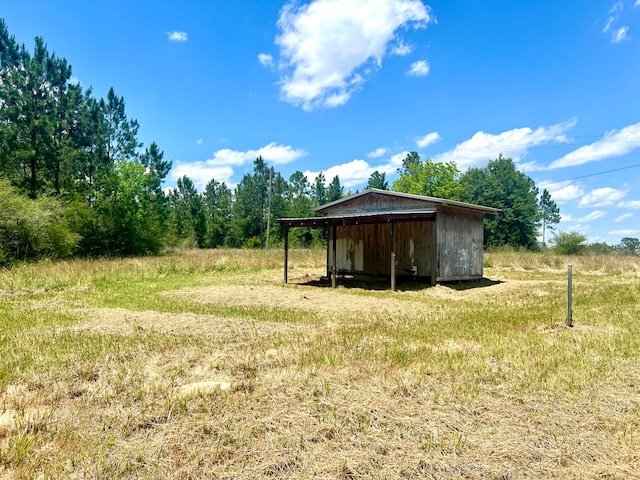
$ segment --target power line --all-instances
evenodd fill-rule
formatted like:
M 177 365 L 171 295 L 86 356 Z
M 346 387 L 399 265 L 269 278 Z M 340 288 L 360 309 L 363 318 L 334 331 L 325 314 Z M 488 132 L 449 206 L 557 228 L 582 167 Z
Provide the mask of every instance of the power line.
M 640 167 L 640 164 L 631 165 L 619 168 L 600 172 L 584 175 L 564 180 L 560 181 L 548 182 L 541 182 L 544 186 L 562 183 L 581 179 L 605 174 L 634 168 Z

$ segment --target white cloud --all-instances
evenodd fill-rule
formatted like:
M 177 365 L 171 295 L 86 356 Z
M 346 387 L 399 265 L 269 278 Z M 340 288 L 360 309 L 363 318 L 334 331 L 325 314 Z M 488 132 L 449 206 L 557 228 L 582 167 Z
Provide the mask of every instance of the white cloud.
M 574 231 L 586 233 L 590 228 L 590 225 L 585 225 L 578 223 L 580 224 L 576 224 L 570 228 L 572 229 L 570 230 Z
M 272 55 L 263 53 L 258 54 L 258 59 L 261 64 L 266 67 L 272 67 L 274 63 Z
M 640 0 L 636 0 L 635 4 L 634 5 L 635 7 L 640 6 Z
M 377 168 L 378 170 L 385 173 L 390 174 L 396 173 L 398 169 L 402 166 L 403 162 L 406 157 L 410 152 L 404 151 L 390 157 L 389 161 L 385 165 Z
M 634 215 L 631 213 L 627 213 L 616 217 L 615 222 L 615 223 L 619 223 L 629 219 L 633 217 Z
M 203 139 L 199 138 L 201 139 L 197 139 L 196 142 L 196 144 L 201 145 L 203 145 L 204 142 Z
M 599 210 L 597 210 L 579 219 L 580 222 L 587 222 L 599 219 L 607 215 L 605 211 Z
M 606 133 L 603 138 L 589 145 L 583 146 L 559 159 L 555 160 L 549 165 L 548 169 L 553 169 L 562 168 L 580 165 L 590 162 L 624 155 L 640 147 L 640 122 L 635 124 L 628 126 L 619 131 L 613 130 Z
M 616 1 L 609 11 L 610 15 L 607 20 L 603 28 L 602 32 L 607 33 L 611 30 L 611 43 L 618 44 L 629 38 L 628 35 L 629 27 L 625 25 L 619 27 L 615 26 L 621 16 L 624 6 L 623 1 Z M 640 0 L 636 0 L 635 6 L 640 5 Z
M 410 68 L 407 72 L 407 74 L 412 76 L 421 77 L 425 76 L 429 73 L 430 67 L 426 60 L 420 60 L 411 64 Z
M 610 16 L 605 24 L 602 31 L 603 31 L 603 33 L 609 32 L 608 31 L 615 20 L 615 18 L 611 16 Z
M 571 183 L 570 181 L 565 181 L 563 182 L 542 182 L 538 185 L 541 190 L 546 188 L 549 192 L 552 198 L 556 203 L 561 204 L 580 198 L 584 195 L 584 191 L 580 185 Z
M 305 150 L 299 149 L 295 149 L 290 146 L 279 145 L 273 142 L 258 149 L 253 149 L 245 151 L 240 151 L 228 149 L 222 149 L 215 152 L 213 158 L 207 161 L 213 165 L 236 166 L 240 166 L 254 161 L 258 156 L 262 156 L 267 163 L 280 164 L 287 164 L 309 154 Z
M 187 33 L 183 31 L 172 31 L 166 33 L 170 41 L 183 42 L 187 41 L 188 37 Z
M 342 186 L 349 188 L 365 184 L 374 171 L 386 174 L 387 176 L 396 172 L 409 152 L 404 151 L 390 157 L 386 163 L 373 166 L 364 160 L 356 159 L 349 162 L 333 166 L 323 172 L 328 183 L 338 174 Z M 305 171 L 304 173 L 312 184 L 316 177 L 320 172 Z
M 240 151 L 228 149 L 222 149 L 215 152 L 212 158 L 204 161 L 188 162 L 177 161 L 171 171 L 171 178 L 175 180 L 185 175 L 192 179 L 199 190 L 203 190 L 206 184 L 213 178 L 231 185 L 231 179 L 234 173 L 233 168 L 253 162 L 258 156 L 262 156 L 266 163 L 276 165 L 289 163 L 309 154 L 305 150 L 296 149 L 273 142 L 258 149 L 253 149 L 245 151 Z
M 383 147 L 380 147 L 368 153 L 367 156 L 370 158 L 379 158 L 383 156 L 387 153 L 388 149 Z
M 561 212 L 561 222 L 570 222 L 574 221 L 574 219 L 571 214 L 562 214 Z
M 267 162 L 271 162 L 274 164 L 282 164 L 289 163 L 307 155 L 309 153 L 302 149 L 295 149 L 290 146 L 284 146 L 276 144 L 273 142 L 255 151 L 248 151 L 251 155 L 251 162 L 258 156 L 256 155 L 261 155 Z
M 601 188 L 595 189 L 583 196 L 579 203 L 579 207 L 599 207 L 612 205 L 617 201 L 623 198 L 628 192 L 608 187 Z
M 370 176 L 376 169 L 363 160 L 357 159 L 349 162 L 333 166 L 324 171 L 324 177 L 330 181 L 338 174 L 342 186 L 348 188 L 356 186 L 366 182 Z M 306 175 L 310 182 L 314 182 L 319 172 L 304 171 L 305 176 Z
M 416 145 L 420 148 L 424 148 L 436 142 L 441 139 L 440 135 L 436 132 L 431 132 L 422 137 L 415 139 Z
M 576 124 L 576 119 L 571 120 L 546 127 L 540 127 L 534 130 L 528 127 L 513 129 L 496 135 L 479 131 L 468 140 L 464 141 L 451 150 L 435 157 L 433 161 L 455 161 L 459 168 L 464 169 L 470 166 L 480 166 L 486 164 L 489 159 L 497 158 L 500 153 L 507 157 L 511 157 L 516 163 L 525 157 L 531 147 L 548 143 L 563 143 L 569 141 L 564 133 Z
M 392 48 L 391 50 L 391 54 L 393 55 L 404 56 L 410 54 L 413 50 L 412 46 L 407 45 L 400 40 L 397 45 Z
M 523 172 L 531 172 L 538 171 L 546 169 L 545 168 L 541 166 L 535 161 L 531 161 L 529 162 L 519 162 L 518 165 L 518 169 Z
M 640 200 L 634 200 L 632 201 L 622 202 L 618 205 L 619 207 L 636 209 L 640 209 Z
M 612 34 L 612 37 L 611 42 L 615 44 L 619 44 L 620 43 L 628 38 L 628 33 L 629 27 L 627 26 L 623 26 L 619 28 Z
M 281 33 L 275 40 L 280 49 L 280 67 L 283 73 L 281 80 L 281 93 L 284 100 L 308 110 L 318 107 L 335 107 L 347 102 L 355 90 L 361 87 L 365 81 L 362 75 L 367 67 L 381 67 L 383 58 L 395 50 L 387 48 L 390 42 L 396 41 L 395 54 L 402 40 L 395 34 L 398 29 L 410 27 L 422 28 L 432 21 L 430 9 L 419 0 L 314 0 L 307 4 L 299 4 L 292 0 L 282 8 L 278 22 Z
M 210 180 L 214 179 L 220 182 L 225 182 L 229 187 L 233 173 L 233 169 L 229 166 L 225 166 L 212 164 L 210 160 L 206 161 L 186 162 L 176 161 L 171 170 L 171 179 L 176 180 L 186 175 L 191 179 L 196 187 L 200 191 L 204 191 L 206 185 Z
M 640 230 L 636 229 L 622 229 L 620 230 L 616 230 L 608 232 L 609 235 L 614 236 L 618 236 L 625 237 L 638 234 L 640 233 Z

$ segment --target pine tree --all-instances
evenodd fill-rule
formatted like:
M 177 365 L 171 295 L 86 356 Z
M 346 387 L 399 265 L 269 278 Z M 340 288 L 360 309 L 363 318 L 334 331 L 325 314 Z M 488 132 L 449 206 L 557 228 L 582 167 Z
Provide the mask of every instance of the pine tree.
M 344 190 L 340 183 L 338 175 L 336 175 L 332 180 L 328 188 L 327 195 L 327 202 L 332 202 L 341 199 L 344 195 Z
M 371 175 L 368 181 L 367 188 L 374 188 L 384 190 L 388 190 L 389 185 L 386 179 L 386 174 L 380 172 L 376 170 Z
M 232 193 L 225 183 L 211 179 L 206 185 L 203 197 L 206 219 L 206 238 L 205 245 L 209 248 L 213 248 L 224 245 L 228 243 L 229 229 L 231 217 L 232 199 Z
M 64 59 L 50 53 L 42 37 L 36 37 L 33 55 L 22 48 L 17 56 L 12 41 L 5 32 L 1 34 L 3 47 L 8 48 L 8 59 L 4 54 L 2 62 L 8 65 L 2 68 L 0 80 L 0 121 L 2 125 L 1 140 L 5 158 L 1 167 L 13 183 L 25 191 L 34 199 L 40 194 L 52 188 L 52 179 L 57 178 L 53 171 L 57 152 L 54 145 L 54 140 L 57 134 L 66 134 L 62 125 L 57 121 L 63 98 L 68 88 L 67 83 L 71 75 L 71 68 Z
M 320 206 L 327 202 L 327 189 L 325 185 L 326 180 L 323 172 L 319 172 L 315 180 L 312 191 L 312 196 L 314 200 L 315 206 Z
M 104 164 L 111 165 L 120 160 L 128 160 L 135 157 L 137 148 L 143 145 L 137 141 L 137 134 L 139 127 L 137 120 L 133 119 L 129 120 L 126 115 L 124 98 L 116 95 L 112 86 L 107 95 L 107 100 L 101 99 L 99 103 L 103 115 L 105 120 L 105 129 L 104 136 L 105 153 Z
M 25 48 L 17 43 L 14 36 L 9 34 L 7 26 L 4 19 L 0 18 L 0 69 L 10 68 L 19 66 L 21 63 L 21 49 Z
M 554 228 L 550 225 L 558 224 L 561 220 L 559 207 L 557 205 L 552 199 L 550 194 L 547 189 L 544 189 L 539 204 L 542 220 L 542 242 L 544 246 L 546 243 L 546 230 Z

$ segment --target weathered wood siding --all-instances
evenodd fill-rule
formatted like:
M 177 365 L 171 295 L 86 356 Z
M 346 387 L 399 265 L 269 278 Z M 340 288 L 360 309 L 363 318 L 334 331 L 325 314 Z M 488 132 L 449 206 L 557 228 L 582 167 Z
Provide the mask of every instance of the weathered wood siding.
M 404 197 L 372 192 L 342 202 L 320 211 L 321 215 L 336 216 L 373 212 L 388 212 L 421 209 L 436 209 L 435 220 L 407 221 L 398 221 L 396 233 L 396 274 L 401 275 L 408 274 L 411 267 L 416 265 L 418 277 L 431 277 L 432 281 L 477 280 L 483 277 L 483 221 L 485 212 L 472 206 L 445 205 L 443 201 Z M 336 233 L 336 266 L 339 273 L 356 274 L 391 275 L 391 224 L 387 222 L 375 225 L 338 226 Z M 329 236 L 327 256 L 327 273 L 332 270 L 332 242 Z
M 470 280 L 483 278 L 483 214 L 480 212 L 441 206 L 438 210 L 436 221 L 437 229 L 437 281 L 460 280 Z
M 391 223 L 382 224 L 344 226 L 337 228 L 336 237 L 336 265 L 339 273 L 354 274 L 390 275 L 391 241 Z M 396 233 L 396 258 L 397 266 L 396 270 L 398 275 L 408 275 L 410 267 L 416 266 L 418 276 L 430 277 L 435 266 L 435 246 L 433 240 L 435 225 L 435 221 L 422 221 L 420 222 L 398 222 Z M 328 272 L 332 267 L 332 241 L 330 236 L 328 243 Z
M 396 210 L 423 209 L 428 208 L 436 208 L 436 203 L 414 199 L 402 198 L 395 198 L 374 193 L 369 195 L 359 197 L 350 201 L 348 200 L 325 211 L 323 213 L 329 215 L 340 215 L 371 212 L 386 212 Z

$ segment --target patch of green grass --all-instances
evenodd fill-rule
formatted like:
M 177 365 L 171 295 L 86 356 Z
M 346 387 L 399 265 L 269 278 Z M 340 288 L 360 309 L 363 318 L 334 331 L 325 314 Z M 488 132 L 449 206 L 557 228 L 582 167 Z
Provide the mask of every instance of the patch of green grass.
M 183 478 L 198 476 L 260 477 L 266 475 L 395 477 L 400 471 L 418 477 L 454 478 L 460 471 L 470 478 L 502 478 L 507 470 L 541 478 L 624 477 L 639 448 L 637 386 L 640 381 L 640 262 L 595 257 L 565 258 L 546 253 L 494 252 L 487 255 L 486 282 L 410 289 L 398 292 L 351 287 L 334 290 L 300 285 L 282 286 L 282 251 L 180 251 L 155 258 L 41 263 L 0 271 L 0 416 L 6 411 L 17 420 L 0 425 L 0 469 L 18 478 Z M 296 268 L 323 270 L 325 251 L 291 251 Z M 566 328 L 566 262 L 574 263 L 574 328 Z M 230 381 L 231 388 L 185 396 L 180 387 L 204 380 Z M 234 285 L 241 292 L 259 292 L 247 303 L 242 296 L 198 298 L 221 287 L 234 296 Z

